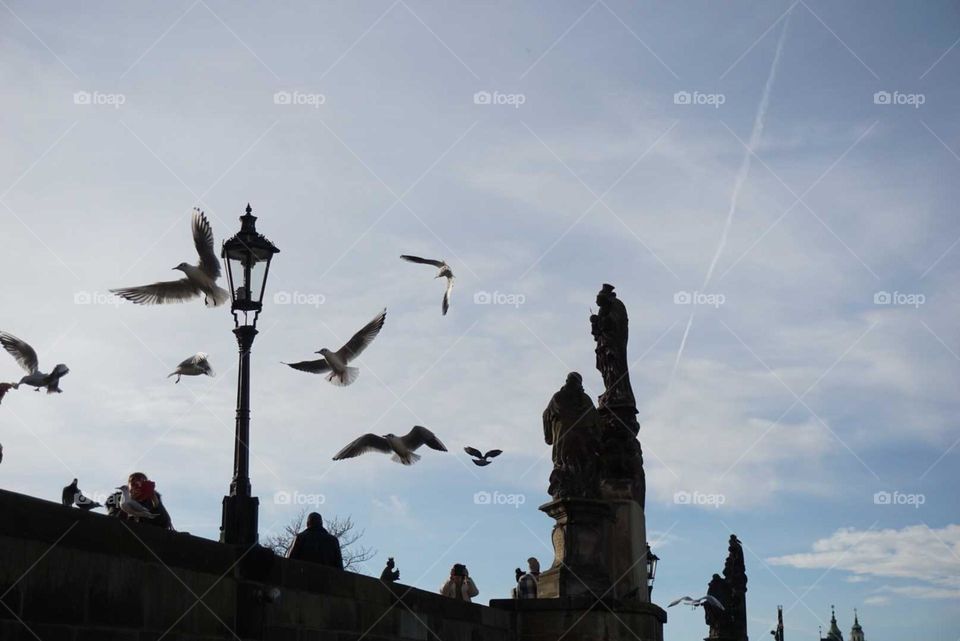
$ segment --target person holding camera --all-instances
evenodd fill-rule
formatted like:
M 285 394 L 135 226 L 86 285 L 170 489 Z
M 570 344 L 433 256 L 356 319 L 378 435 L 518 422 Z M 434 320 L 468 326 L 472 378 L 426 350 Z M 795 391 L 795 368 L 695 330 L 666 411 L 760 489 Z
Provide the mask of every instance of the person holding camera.
M 450 576 L 440 589 L 440 594 L 452 598 L 470 603 L 473 597 L 478 595 L 479 591 L 471 578 L 465 565 L 457 563 L 451 569 Z

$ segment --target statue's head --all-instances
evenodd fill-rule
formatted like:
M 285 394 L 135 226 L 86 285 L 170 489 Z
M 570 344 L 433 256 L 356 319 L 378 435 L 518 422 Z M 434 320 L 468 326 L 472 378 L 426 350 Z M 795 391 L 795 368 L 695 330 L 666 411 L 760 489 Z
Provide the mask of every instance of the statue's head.
M 393 557 L 389 557 L 386 563 L 387 567 L 392 568 L 394 567 L 395 563 L 395 562 Z
M 574 390 L 581 391 L 583 390 L 582 377 L 579 373 L 575 372 L 571 372 L 567 375 L 565 387 Z
M 613 285 L 604 283 L 601 290 L 598 294 L 596 301 L 599 306 L 603 306 L 609 303 L 612 299 L 616 298 Z

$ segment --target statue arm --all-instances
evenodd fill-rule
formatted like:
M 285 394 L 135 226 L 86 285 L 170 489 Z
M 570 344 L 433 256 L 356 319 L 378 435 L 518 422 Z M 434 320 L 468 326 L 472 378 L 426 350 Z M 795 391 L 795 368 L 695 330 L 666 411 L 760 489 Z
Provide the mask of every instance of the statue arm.
M 553 418 L 550 405 L 543 411 L 543 421 L 544 439 L 547 445 L 553 445 L 552 417 Z

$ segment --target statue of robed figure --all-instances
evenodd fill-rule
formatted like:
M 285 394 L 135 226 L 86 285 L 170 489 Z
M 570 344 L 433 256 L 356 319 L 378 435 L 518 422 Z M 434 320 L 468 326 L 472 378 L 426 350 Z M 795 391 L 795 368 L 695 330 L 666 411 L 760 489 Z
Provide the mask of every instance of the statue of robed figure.
M 548 492 L 553 499 L 572 498 L 598 498 L 600 493 L 600 458 L 601 436 L 598 412 L 589 396 L 584 392 L 581 374 L 571 371 L 562 388 L 554 394 L 543 414 L 544 441 L 552 447 L 552 457 L 554 468 L 550 476 Z
M 598 312 L 590 317 L 592 334 L 596 343 L 596 366 L 604 380 L 605 390 L 598 399 L 598 410 L 602 427 L 602 464 L 601 473 L 602 481 L 609 486 L 625 486 L 629 494 L 641 507 L 645 507 L 645 479 L 642 450 L 638 440 L 639 424 L 636 418 L 637 408 L 629 377 L 629 364 L 627 359 L 628 319 L 625 305 L 617 297 L 612 285 L 604 284 L 597 297 Z

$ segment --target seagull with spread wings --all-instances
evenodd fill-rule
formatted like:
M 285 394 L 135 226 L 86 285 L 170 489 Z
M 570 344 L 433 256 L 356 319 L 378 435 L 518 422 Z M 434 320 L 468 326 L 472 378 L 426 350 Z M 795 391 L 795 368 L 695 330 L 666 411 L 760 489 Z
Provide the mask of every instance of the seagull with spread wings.
M 485 466 L 492 463 L 492 459 L 502 454 L 502 450 L 497 449 L 489 450 L 485 454 L 473 447 L 468 446 L 463 449 L 467 454 L 473 457 L 472 462 L 478 466 Z
M 409 433 L 403 436 L 397 436 L 391 433 L 381 436 L 370 433 L 364 435 L 354 440 L 333 457 L 333 460 L 341 460 L 355 457 L 368 452 L 373 451 L 392 454 L 391 460 L 406 465 L 411 465 L 422 458 L 414 451 L 424 445 L 432 449 L 440 451 L 448 451 L 442 442 L 427 428 L 418 425 L 413 427 Z
M 324 348 L 315 353 L 323 355 L 321 359 L 291 363 L 283 363 L 290 367 L 302 371 L 317 374 L 329 373 L 325 379 L 337 386 L 347 386 L 353 383 L 359 375 L 359 369 L 347 365 L 363 352 L 378 335 L 384 324 L 387 311 L 385 307 L 379 314 L 360 330 L 345 344 L 336 352 Z
M 445 277 L 447 281 L 446 287 L 442 303 L 442 314 L 446 315 L 449 308 L 450 301 L 454 280 L 454 275 L 448 264 L 444 260 L 427 259 L 410 255 L 400 255 L 401 259 L 414 263 L 431 265 L 438 268 L 438 273 L 435 278 Z
M 206 353 L 199 352 L 181 362 L 174 371 L 167 378 L 177 376 L 175 383 L 179 383 L 181 376 L 198 376 L 200 375 L 215 376 L 214 370 L 210 364 Z
M 0 332 L 0 343 L 6 351 L 12 355 L 17 362 L 28 374 L 21 379 L 19 383 L 12 384 L 12 389 L 18 389 L 21 384 L 33 387 L 38 391 L 42 387 L 46 387 L 48 393 L 62 393 L 58 386 L 59 380 L 70 371 L 65 364 L 57 364 L 52 372 L 48 374 L 40 371 L 38 365 L 38 358 L 34 349 L 24 341 L 6 332 Z
M 202 294 L 208 307 L 219 306 L 228 300 L 230 293 L 217 285 L 216 281 L 221 275 L 221 264 L 214 250 L 214 238 L 212 229 L 204 213 L 195 207 L 192 219 L 192 233 L 195 247 L 200 259 L 196 266 L 183 262 L 172 269 L 184 272 L 185 277 L 178 280 L 157 282 L 153 284 L 109 290 L 117 295 L 134 303 L 146 305 L 184 302 Z
M 685 596 L 675 600 L 668 605 L 668 607 L 672 607 L 678 604 L 682 604 L 689 605 L 693 608 L 709 605 L 722 611 L 725 609 L 720 601 L 712 595 L 707 595 L 697 599 L 694 599 L 688 596 Z

